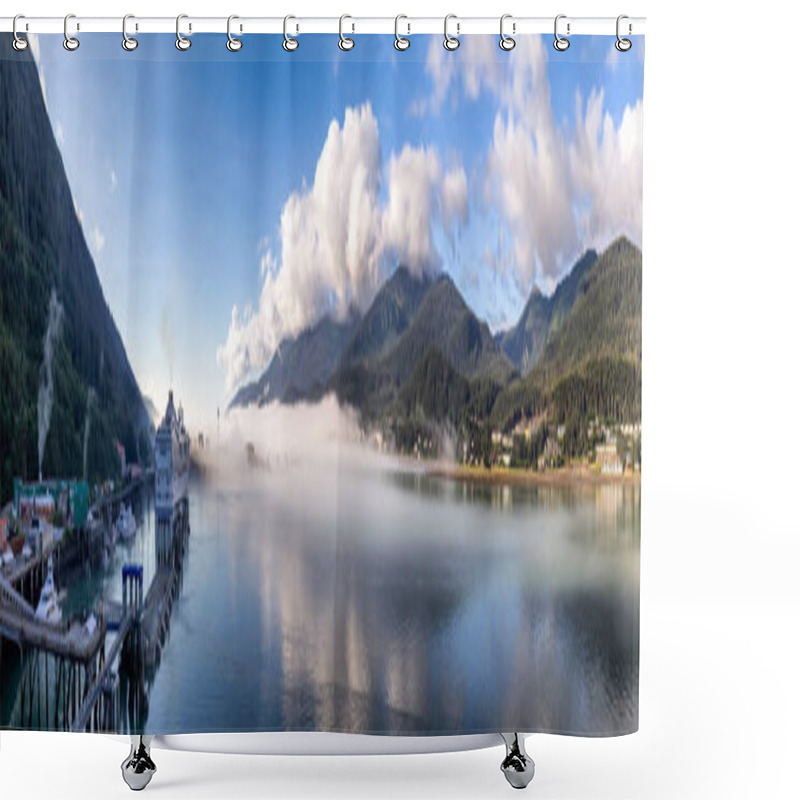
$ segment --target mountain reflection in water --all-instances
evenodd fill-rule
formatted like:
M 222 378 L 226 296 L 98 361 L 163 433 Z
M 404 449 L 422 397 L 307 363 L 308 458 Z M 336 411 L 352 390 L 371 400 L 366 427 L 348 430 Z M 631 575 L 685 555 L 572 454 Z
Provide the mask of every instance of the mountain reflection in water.
M 510 730 L 547 730 L 580 733 L 625 733 L 637 727 L 640 490 L 637 486 L 544 487 L 477 485 L 404 472 L 355 469 L 341 470 L 327 481 L 258 473 L 234 484 L 208 480 L 191 486 L 192 537 L 182 596 L 174 615 L 171 635 L 152 688 L 148 731 L 170 733 L 212 730 L 335 730 L 418 734 Z
M 631 732 L 638 726 L 638 643 L 640 488 L 634 485 L 510 486 L 458 481 L 405 470 L 380 459 L 333 459 L 327 454 L 324 464 L 285 461 L 282 468 L 208 472 L 190 483 L 190 540 L 180 590 L 160 664 L 150 685 L 145 731 L 162 734 L 213 731 L 323 730 L 405 734 L 470 733 L 504 730 L 551 731 L 599 735 Z M 119 548 L 108 570 L 73 580 L 64 605 L 68 615 L 90 608 L 102 597 L 120 599 L 122 562 L 143 563 L 147 585 L 155 570 L 153 511 L 148 503 L 134 543 Z M 14 718 L 20 669 L 11 657 L 5 663 L 0 724 Z

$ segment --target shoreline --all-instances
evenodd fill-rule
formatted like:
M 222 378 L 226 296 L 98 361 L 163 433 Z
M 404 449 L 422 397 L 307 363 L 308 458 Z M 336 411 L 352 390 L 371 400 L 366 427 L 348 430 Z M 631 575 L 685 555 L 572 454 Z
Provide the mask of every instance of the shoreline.
M 641 484 L 641 472 L 627 473 L 619 475 L 603 474 L 586 467 L 566 467 L 545 472 L 499 467 L 491 468 L 457 465 L 437 464 L 426 468 L 425 473 L 431 476 L 455 480 L 497 485 L 571 486 L 578 485 L 627 485 L 636 486 Z

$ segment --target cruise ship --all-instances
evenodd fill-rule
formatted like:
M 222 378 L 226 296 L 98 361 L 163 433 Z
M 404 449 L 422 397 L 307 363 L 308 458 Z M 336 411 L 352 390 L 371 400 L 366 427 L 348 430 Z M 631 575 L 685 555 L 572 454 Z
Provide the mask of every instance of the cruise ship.
M 188 512 L 188 488 L 190 439 L 185 429 L 182 409 L 175 410 L 173 394 L 170 389 L 165 415 L 156 432 L 155 447 L 155 503 L 157 560 L 159 566 L 170 566 L 173 539 L 176 527 L 185 523 Z

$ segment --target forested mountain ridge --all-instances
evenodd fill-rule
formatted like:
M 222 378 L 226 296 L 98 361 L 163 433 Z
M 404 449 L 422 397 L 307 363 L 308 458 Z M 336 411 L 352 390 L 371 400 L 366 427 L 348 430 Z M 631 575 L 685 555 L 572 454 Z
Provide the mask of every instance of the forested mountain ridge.
M 294 339 L 283 340 L 260 379 L 239 389 L 230 405 L 234 407 L 277 401 L 316 400 L 327 391 L 334 391 L 342 401 L 357 408 L 365 418 L 373 419 L 397 412 L 396 404 L 402 386 L 411 378 L 420 363 L 433 348 L 465 379 L 484 379 L 503 386 L 514 374 L 513 368 L 493 338 L 487 325 L 476 318 L 448 275 L 443 274 L 434 279 L 427 275 L 415 276 L 401 264 L 385 282 L 362 317 L 354 311 L 346 323 L 333 323 L 327 316 Z M 325 343 L 327 357 L 322 370 L 308 352 L 321 349 L 320 341 Z M 293 382 L 287 376 L 290 372 L 297 377 Z
M 467 305 L 449 275 L 443 273 L 428 289 L 411 324 L 398 340 L 396 345 L 384 360 L 384 364 L 401 383 L 411 374 L 422 356 L 434 347 L 440 350 L 458 372 L 468 378 L 486 377 L 498 383 L 506 383 L 514 372 L 512 367 L 494 340 L 487 324 L 479 320 Z
M 341 357 L 326 386 L 315 380 L 313 389 L 293 393 L 283 400 L 316 400 L 327 391 L 334 391 L 341 402 L 358 410 L 365 427 L 390 428 L 395 437 L 414 443 L 428 423 L 444 424 L 474 439 L 486 439 L 492 431 L 508 431 L 522 420 L 534 418 L 560 424 L 570 420 L 574 428 L 585 430 L 587 420 L 600 420 L 618 424 L 639 422 L 641 415 L 641 309 L 642 267 L 640 250 L 625 238 L 616 239 L 601 255 L 587 250 L 549 298 L 534 289 L 514 330 L 493 337 L 487 325 L 475 316 L 448 275 L 416 277 L 400 266 L 378 292 L 372 304 L 352 329 L 349 340 L 335 339 Z M 522 347 L 530 358 L 539 349 L 527 373 L 521 376 L 506 355 Z M 285 352 L 276 355 L 264 376 L 270 376 L 277 359 L 288 360 Z M 293 367 L 301 370 L 304 360 L 291 350 Z
M 39 445 L 43 444 L 43 475 L 82 476 L 86 438 L 88 477 L 117 476 L 119 467 L 114 441 L 122 441 L 130 460 L 149 458 L 148 416 L 118 331 L 108 307 L 78 219 L 61 158 L 43 100 L 37 69 L 29 50 L 18 54 L 11 46 L 11 34 L 0 34 L 0 47 L 5 55 L 0 60 L 0 377 L 0 491 L 4 500 L 9 497 L 14 476 L 35 479 L 39 470 Z M 40 436 L 40 390 L 48 378 L 52 405 L 47 438 Z M 52 323 L 52 369 L 49 375 L 43 367 L 48 321 Z M 87 416 L 90 420 L 90 432 L 86 433 Z
M 551 296 L 545 296 L 535 285 L 532 291 L 517 324 L 498 336 L 498 341 L 511 361 L 523 374 L 527 374 L 538 360 L 545 345 L 558 329 L 571 310 L 577 297 L 582 280 L 591 269 L 597 260 L 596 250 L 589 249 L 576 263 L 565 277 L 560 282 Z
M 426 274 L 415 276 L 401 264 L 379 290 L 360 323 L 354 331 L 352 338 L 343 355 L 342 364 L 345 368 L 359 363 L 370 363 L 381 359 L 392 348 L 399 338 L 409 327 L 431 285 L 431 278 Z
M 525 377 L 511 385 L 498 396 L 492 415 L 493 425 L 506 428 L 522 416 L 535 416 L 547 408 L 560 422 L 571 416 L 608 418 L 622 423 L 641 420 L 641 360 L 642 252 L 626 238 L 620 237 L 605 250 L 581 280 L 573 306 L 544 348 L 539 360 Z
M 438 381 L 450 385 L 455 374 L 468 385 L 477 381 L 503 387 L 516 373 L 492 336 L 487 325 L 475 316 L 448 275 L 442 274 L 434 280 L 428 278 L 406 281 L 401 272 L 403 292 L 413 294 L 413 302 L 401 303 L 406 308 L 417 306 L 412 316 L 404 316 L 405 327 L 393 326 L 391 347 L 383 342 L 380 346 L 361 345 L 363 350 L 384 355 L 345 363 L 331 378 L 331 387 L 341 401 L 358 409 L 364 419 L 375 421 L 404 414 L 403 409 L 409 410 L 409 398 L 421 394 L 429 397 L 432 388 L 421 385 L 422 380 Z M 372 318 L 372 307 L 366 314 L 355 335 L 367 342 L 362 326 Z M 450 410 L 449 418 L 455 419 L 463 407 L 460 402 Z M 397 285 L 398 270 L 389 282 Z M 375 302 L 382 303 L 380 292 Z

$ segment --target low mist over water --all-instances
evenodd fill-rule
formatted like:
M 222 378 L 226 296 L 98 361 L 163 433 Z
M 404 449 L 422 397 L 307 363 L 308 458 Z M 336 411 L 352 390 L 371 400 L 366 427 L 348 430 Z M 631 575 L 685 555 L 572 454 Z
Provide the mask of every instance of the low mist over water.
M 595 734 L 626 733 L 637 728 L 640 488 L 633 484 L 503 485 L 435 477 L 425 473 L 425 462 L 402 461 L 363 444 L 355 419 L 331 400 L 314 407 L 274 407 L 237 413 L 222 424 L 219 441 L 206 435 L 204 449 L 193 443 L 196 464 L 189 488 L 190 539 L 180 591 L 159 666 L 148 682 L 147 732 L 331 730 L 417 734 L 458 733 L 520 729 Z M 71 583 L 64 609 L 67 616 L 91 607 L 99 598 L 120 599 L 122 563 L 142 563 L 147 586 L 155 573 L 153 503 L 143 509 L 134 543 L 119 546 L 107 569 Z M 13 704 L 6 694 L 2 717 L 8 720 Z
M 148 729 L 165 732 L 205 729 L 210 719 L 218 730 L 308 729 L 419 732 L 459 732 L 553 726 L 576 732 L 625 732 L 636 728 L 638 594 L 640 495 L 638 486 L 613 485 L 561 487 L 479 485 L 428 476 L 421 470 L 359 445 L 356 421 L 330 400 L 317 407 L 273 407 L 233 415 L 220 452 L 208 451 L 206 478 L 190 491 L 191 545 L 179 608 L 152 692 Z

